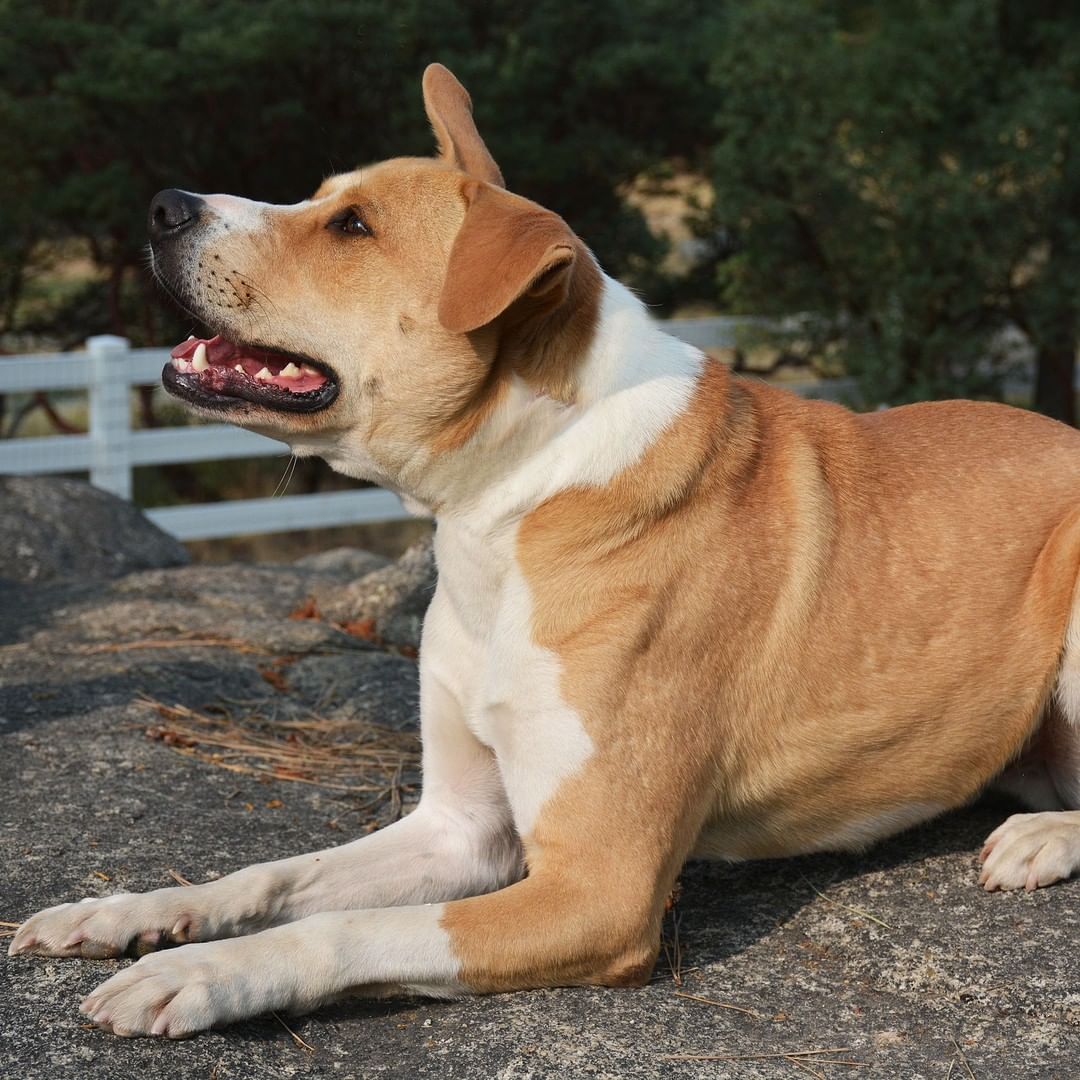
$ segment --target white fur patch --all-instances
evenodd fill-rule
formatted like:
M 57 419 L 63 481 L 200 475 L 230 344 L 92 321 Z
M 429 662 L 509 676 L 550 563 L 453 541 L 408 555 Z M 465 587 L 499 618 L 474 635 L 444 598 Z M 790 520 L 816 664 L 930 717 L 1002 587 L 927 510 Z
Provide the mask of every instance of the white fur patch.
M 989 836 L 980 856 L 984 864 L 979 881 L 989 891 L 1025 888 L 1029 891 L 1071 877 L 1080 867 L 1080 811 L 1058 811 L 1012 815 Z
M 103 983 L 86 998 L 80 1009 L 98 1025 L 125 1036 L 155 1035 L 177 1037 L 272 1010 L 307 1010 L 348 990 L 396 986 L 449 997 L 461 992 L 460 965 L 441 922 L 444 910 L 442 904 L 369 911 L 323 913 L 251 936 L 191 945 L 146 956 Z
M 214 223 L 245 231 L 257 231 L 265 226 L 266 215 L 272 212 L 278 212 L 293 208 L 277 206 L 240 197 L 224 194 L 211 194 L 200 197 L 215 213 Z M 296 209 L 307 204 L 296 204 Z
M 435 536 L 441 583 L 426 618 L 423 651 L 426 669 L 422 676 L 446 684 L 451 695 L 462 703 L 469 728 L 494 753 L 518 834 L 525 837 L 531 830 L 543 805 L 564 779 L 579 770 L 594 748 L 578 714 L 565 703 L 560 693 L 558 657 L 531 641 L 531 600 L 523 578 L 512 557 L 516 527 L 477 543 L 470 533 L 443 524 Z
M 533 396 L 521 385 L 506 399 L 491 422 L 504 445 L 513 426 L 527 427 L 534 433 L 531 439 L 517 438 L 521 445 L 520 463 L 485 490 L 482 502 L 469 509 L 472 527 L 491 526 L 524 513 L 561 490 L 576 487 L 601 487 L 635 464 L 690 404 L 705 363 L 701 352 L 665 333 L 627 288 L 605 276 L 598 326 L 582 369 L 577 400 L 569 406 Z M 478 441 L 490 439 L 488 431 Z
M 491 743 L 499 763 L 519 834 L 526 837 L 531 831 L 543 805 L 563 780 L 577 772 L 595 749 L 578 713 L 564 702 L 560 688 L 560 665 L 557 655 L 533 643 L 531 635 L 532 602 L 524 579 L 516 566 L 506 579 L 490 646 L 486 684 L 483 691 L 481 708 L 474 721 L 478 735 Z
M 1056 696 L 1066 719 L 1073 726 L 1080 726 L 1080 605 L 1075 597 L 1066 633 L 1062 662 L 1055 690 Z

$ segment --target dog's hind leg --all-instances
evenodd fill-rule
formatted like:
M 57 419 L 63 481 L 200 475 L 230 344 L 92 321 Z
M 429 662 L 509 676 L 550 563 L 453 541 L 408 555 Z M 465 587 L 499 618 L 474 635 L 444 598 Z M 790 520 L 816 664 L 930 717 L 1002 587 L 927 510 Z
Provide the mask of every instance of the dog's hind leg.
M 1033 808 L 1036 812 L 1013 815 L 989 835 L 980 855 L 983 866 L 979 881 L 988 890 L 1034 889 L 1069 877 L 1080 871 L 1080 607 L 1075 607 L 1071 620 L 1054 693 L 1047 706 L 1039 729 L 1025 755 L 1000 778 L 997 786 Z

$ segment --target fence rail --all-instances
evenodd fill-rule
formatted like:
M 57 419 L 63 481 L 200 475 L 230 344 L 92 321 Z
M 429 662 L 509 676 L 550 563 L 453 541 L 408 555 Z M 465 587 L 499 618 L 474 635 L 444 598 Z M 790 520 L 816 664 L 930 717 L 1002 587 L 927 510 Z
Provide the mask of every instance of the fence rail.
M 89 338 L 85 353 L 39 354 L 0 358 L 0 394 L 58 390 L 87 389 L 89 398 L 88 434 L 0 440 L 0 474 L 34 474 L 88 472 L 92 484 L 129 500 L 132 495 L 132 469 L 138 466 L 285 455 L 289 451 L 284 443 L 226 424 L 204 424 L 147 430 L 131 429 L 131 388 L 157 383 L 170 352 L 164 348 L 133 349 L 123 337 L 104 335 Z M 398 498 L 385 490 L 371 489 L 149 509 L 146 515 L 164 530 L 182 540 L 219 538 L 226 536 L 399 520 L 408 516 Z M 733 347 L 746 320 L 726 317 L 669 320 L 666 329 L 699 348 Z M 829 385 L 788 383 L 795 391 L 824 391 L 831 396 L 850 389 L 843 379 Z

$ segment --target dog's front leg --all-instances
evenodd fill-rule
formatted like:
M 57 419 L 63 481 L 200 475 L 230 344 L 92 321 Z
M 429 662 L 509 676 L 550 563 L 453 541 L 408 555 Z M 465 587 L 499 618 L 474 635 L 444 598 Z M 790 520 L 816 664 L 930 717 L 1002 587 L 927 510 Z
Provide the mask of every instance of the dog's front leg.
M 252 933 L 322 911 L 380 907 L 441 901 L 491 891 L 517 879 L 522 871 L 520 850 L 493 755 L 468 732 L 456 700 L 436 679 L 422 676 L 421 701 L 425 781 L 424 795 L 416 811 L 378 833 L 339 847 L 283 860 L 251 866 L 213 882 L 140 894 L 122 894 L 61 905 L 38 913 L 22 925 L 11 943 L 9 954 L 100 957 L 147 951 L 169 943 L 202 942 Z
M 98 1025 L 124 1036 L 163 1035 L 176 1038 L 272 1010 L 304 1011 L 351 991 L 383 993 L 399 990 L 449 998 L 466 993 L 568 984 L 640 985 L 649 977 L 657 948 L 659 915 L 664 899 L 639 894 L 630 882 L 612 880 L 613 892 L 597 888 L 584 864 L 564 873 L 538 873 L 496 893 L 447 903 L 373 910 L 323 913 L 246 937 L 192 945 L 145 956 L 101 985 L 83 1003 L 80 1009 Z
M 571 984 L 632 985 L 646 982 L 656 956 L 664 902 L 692 831 L 672 797 L 669 779 L 636 788 L 634 801 L 612 778 L 622 774 L 620 761 L 604 776 L 589 768 L 547 802 L 528 838 L 529 876 L 493 893 L 448 902 L 369 910 L 325 912 L 246 937 L 194 945 L 148 955 L 106 982 L 88 997 L 81 1008 L 94 1022 L 119 1034 L 180 1036 L 271 1010 L 305 1010 L 350 991 L 384 993 L 399 990 L 442 996 Z

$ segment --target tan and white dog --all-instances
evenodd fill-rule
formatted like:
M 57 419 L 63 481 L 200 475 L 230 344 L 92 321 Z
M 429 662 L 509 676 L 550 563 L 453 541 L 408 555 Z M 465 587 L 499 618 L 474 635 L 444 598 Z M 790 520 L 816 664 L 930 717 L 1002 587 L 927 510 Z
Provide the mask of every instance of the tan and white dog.
M 981 880 L 988 889 L 1034 888 L 1069 876 L 1079 865 L 1080 797 L 1080 433 L 1030 413 L 991 404 L 939 402 L 863 416 L 740 378 L 663 332 L 632 294 L 604 274 L 559 216 L 509 192 L 473 124 L 468 94 L 442 66 L 424 75 L 424 101 L 440 147 L 436 159 L 396 159 L 327 180 L 309 200 L 290 207 L 165 191 L 151 205 L 153 265 L 160 279 L 220 336 L 179 346 L 163 381 L 198 410 L 270 434 L 350 475 L 378 481 L 436 516 L 439 582 L 425 625 L 420 661 L 424 791 L 417 811 L 379 833 L 330 850 L 247 868 L 216 882 L 51 907 L 21 926 L 10 952 L 99 957 L 179 942 L 183 947 L 148 954 L 94 990 L 81 1009 L 115 1034 L 179 1036 L 272 1009 L 305 1009 L 350 990 L 452 995 L 566 984 L 636 985 L 650 976 L 665 898 L 689 855 L 738 860 L 859 847 L 966 802 L 996 781 L 1042 812 L 1012 816 L 987 841 Z

